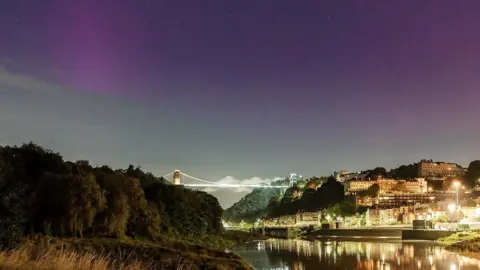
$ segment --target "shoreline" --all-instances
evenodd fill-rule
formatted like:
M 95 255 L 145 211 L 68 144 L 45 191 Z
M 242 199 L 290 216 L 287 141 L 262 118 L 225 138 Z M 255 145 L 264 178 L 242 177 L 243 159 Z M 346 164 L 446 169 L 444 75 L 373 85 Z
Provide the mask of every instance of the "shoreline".
M 178 241 L 166 238 L 160 239 L 158 241 L 138 240 L 127 238 L 122 239 L 104 238 L 83 238 L 61 237 L 53 237 L 37 235 L 26 238 L 21 246 L 13 250 L 14 253 L 1 253 L 1 255 L 8 258 L 8 254 L 27 254 L 22 255 L 24 259 L 16 267 L 21 269 L 22 266 L 44 264 L 46 261 L 40 261 L 32 254 L 45 254 L 44 259 L 55 261 L 66 256 L 73 258 L 92 257 L 99 258 L 103 258 L 104 263 L 128 263 L 132 261 L 136 263 L 143 263 L 146 267 L 141 267 L 144 269 L 155 269 L 169 267 L 191 267 L 188 269 L 253 269 L 253 266 L 241 256 L 234 252 L 226 252 L 225 248 L 215 247 L 216 243 L 211 244 L 191 243 L 182 240 Z M 8 268 L 8 262 L 4 261 L 0 263 L 0 268 L 4 266 Z M 234 246 L 241 243 L 232 243 L 228 246 Z M 78 263 L 78 261 L 73 261 L 69 263 Z M 123 262 L 124 258 L 129 261 Z M 199 239 L 198 242 L 206 240 Z M 10 263 L 14 262 L 12 259 Z

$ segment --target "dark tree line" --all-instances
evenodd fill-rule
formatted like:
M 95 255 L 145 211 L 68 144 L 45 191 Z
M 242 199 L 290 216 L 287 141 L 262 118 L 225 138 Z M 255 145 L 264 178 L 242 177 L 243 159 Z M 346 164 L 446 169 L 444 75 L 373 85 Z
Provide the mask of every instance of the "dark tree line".
M 467 170 L 467 174 L 465 176 L 466 184 L 470 187 L 474 187 L 480 184 L 480 160 L 475 160 L 470 163 Z
M 367 171 L 368 173 L 367 177 L 371 179 L 376 179 L 380 176 L 384 178 L 405 179 L 412 179 L 418 177 L 418 163 L 413 163 L 415 164 L 406 165 L 402 165 L 397 168 L 392 169 L 388 171 L 383 167 L 377 167 L 372 170 Z
M 191 190 L 169 184 L 164 180 L 131 165 L 125 170 L 114 170 L 107 166 L 93 167 L 87 161 L 67 162 L 58 154 L 31 143 L 16 147 L 0 147 L 0 245 L 16 245 L 26 235 L 38 233 L 55 236 L 96 236 L 122 238 L 126 235 L 133 236 L 139 235 L 153 239 L 162 234 L 171 234 L 194 235 L 220 232 L 223 228 L 221 221 L 222 209 L 215 197 L 204 192 Z
M 276 197 L 271 199 L 267 207 L 267 217 L 273 217 L 285 215 L 295 214 L 299 212 L 304 212 L 317 211 L 325 209 L 343 201 L 345 197 L 344 194 L 344 186 L 333 177 L 329 177 L 319 188 L 315 189 L 307 187 L 304 191 L 297 187 L 292 187 L 287 189 L 282 199 L 280 200 Z M 301 192 L 301 196 L 297 195 Z

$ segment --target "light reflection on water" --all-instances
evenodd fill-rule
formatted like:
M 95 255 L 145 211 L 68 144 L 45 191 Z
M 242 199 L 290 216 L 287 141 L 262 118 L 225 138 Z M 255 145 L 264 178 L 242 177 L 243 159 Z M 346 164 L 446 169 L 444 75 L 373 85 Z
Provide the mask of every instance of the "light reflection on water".
M 480 269 L 480 261 L 449 252 L 432 242 L 404 242 L 397 240 L 377 242 L 333 241 L 328 240 L 322 241 L 286 240 L 273 239 L 265 241 L 247 244 L 236 247 L 232 250 L 242 256 L 257 269 L 273 270 L 278 269 L 292 270 L 327 269 L 376 269 L 389 270 L 402 269 L 461 270 Z

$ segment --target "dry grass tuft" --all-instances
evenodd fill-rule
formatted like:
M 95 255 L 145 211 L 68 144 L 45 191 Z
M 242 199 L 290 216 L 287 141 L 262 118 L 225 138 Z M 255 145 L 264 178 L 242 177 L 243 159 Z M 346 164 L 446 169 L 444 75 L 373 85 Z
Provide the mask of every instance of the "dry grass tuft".
M 28 269 L 77 270 L 97 270 L 116 269 L 129 270 L 152 269 L 156 268 L 154 262 L 147 262 L 139 261 L 129 256 L 125 258 L 112 258 L 107 255 L 97 255 L 89 253 L 79 253 L 71 251 L 59 250 L 54 249 L 40 250 L 30 247 L 26 247 L 21 249 L 0 252 L 0 269 Z

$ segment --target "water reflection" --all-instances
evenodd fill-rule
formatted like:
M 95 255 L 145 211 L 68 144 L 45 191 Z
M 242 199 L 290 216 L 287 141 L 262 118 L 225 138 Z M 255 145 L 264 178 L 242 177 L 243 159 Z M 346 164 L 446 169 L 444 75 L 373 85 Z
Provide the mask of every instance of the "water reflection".
M 290 269 L 294 270 L 313 269 L 382 269 L 386 270 L 405 269 L 428 269 L 437 270 L 442 269 L 461 270 L 480 269 L 480 261 L 449 252 L 431 242 L 403 242 L 399 241 L 387 242 L 355 242 L 333 241 L 321 241 L 285 240 L 274 239 L 240 246 L 232 250 L 247 259 L 256 269 Z

